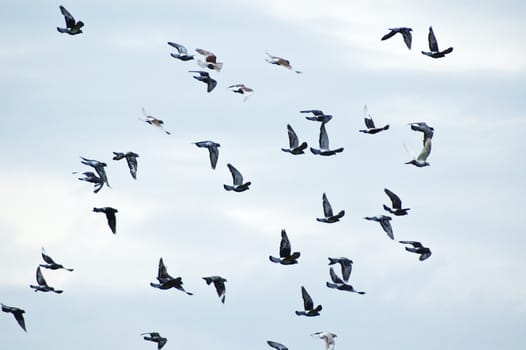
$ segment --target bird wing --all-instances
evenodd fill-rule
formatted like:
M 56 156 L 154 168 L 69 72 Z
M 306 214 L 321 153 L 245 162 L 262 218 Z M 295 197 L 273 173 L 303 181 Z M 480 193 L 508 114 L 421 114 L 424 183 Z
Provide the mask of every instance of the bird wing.
M 384 35 L 381 39 L 382 41 L 385 40 L 389 39 L 390 38 L 396 34 L 398 32 L 392 29 L 390 29 L 390 32 Z
M 176 48 L 180 55 L 181 54 L 185 55 L 187 54 L 187 50 L 185 46 L 172 42 L 168 42 L 168 46 L 169 45 L 175 48 Z
M 241 174 L 235 167 L 230 164 L 227 164 L 228 167 L 232 175 L 234 185 L 241 185 L 243 182 L 243 178 Z
M 158 274 L 157 278 L 159 281 L 167 279 L 172 279 L 173 277 L 168 274 L 166 266 L 162 258 L 160 258 L 158 266 Z
M 225 286 L 224 279 L 220 278 L 215 280 L 214 281 L 214 286 L 216 290 L 218 296 L 221 298 L 225 295 L 226 288 Z
M 209 73 L 205 71 L 188 71 L 193 73 L 197 73 L 201 76 L 199 77 L 209 77 Z
M 137 160 L 135 155 L 128 155 L 126 158 L 129 169 L 131 174 L 134 179 L 136 179 L 137 167 Z
M 291 252 L 291 247 L 290 242 L 287 235 L 286 231 L 283 228 L 281 232 L 280 252 L 280 257 L 285 258 L 290 256 Z
M 291 149 L 298 147 L 299 143 L 297 135 L 291 126 L 292 125 L 287 124 L 288 135 L 289 139 L 289 145 Z
M 424 146 L 417 158 L 418 161 L 426 161 L 431 151 L 431 140 L 430 138 L 426 138 L 424 142 Z
M 65 22 L 67 27 L 70 28 L 74 26 L 76 22 L 74 18 L 65 7 L 61 6 L 60 5 L 60 9 L 62 14 L 65 18 Z
M 108 211 L 108 208 L 105 212 L 108 224 L 113 234 L 114 233 L 115 235 L 116 231 L 116 220 L 115 209 L 111 208 Z
M 303 286 L 301 288 L 303 301 L 305 310 L 312 310 L 314 306 L 313 305 L 313 301 L 311 297 Z
M 202 49 L 197 48 L 196 51 L 197 52 L 202 55 L 205 56 L 205 61 L 207 62 L 216 63 L 216 55 L 213 53 L 209 51 Z
M 429 49 L 433 52 L 435 52 L 439 51 L 438 46 L 438 44 L 432 28 L 433 27 L 429 27 L 428 40 L 429 45 Z
M 386 188 L 383 190 L 390 199 L 392 203 L 392 207 L 396 209 L 401 209 L 402 205 L 400 198 L 394 193 L 388 189 Z
M 319 140 L 320 149 L 324 150 L 328 150 L 329 148 L 329 141 L 327 133 L 325 126 L 325 122 L 322 122 L 320 127 L 320 131 Z
M 389 219 L 387 219 L 388 217 L 381 220 L 380 219 L 380 223 L 383 229 L 387 234 L 390 238 L 394 240 L 394 236 L 391 224 L 390 223 Z
M 21 326 L 24 331 L 28 331 L 26 330 L 25 321 L 23 315 L 23 313 L 24 311 L 20 309 L 16 309 L 13 313 L 14 316 L 19 325 Z
M 368 116 L 370 117 L 365 117 L 364 120 L 365 124 L 368 129 L 373 129 L 375 128 L 375 124 L 372 118 L 372 117 Z
M 273 348 L 277 349 L 278 350 L 288 350 L 288 348 L 284 345 L 280 343 L 273 341 L 267 341 L 267 344 Z
M 339 284 L 341 283 L 342 284 L 345 282 L 338 276 L 337 275 L 332 267 L 330 267 L 330 276 L 333 282 Z
M 218 159 L 219 154 L 219 150 L 217 146 L 213 145 L 208 147 L 209 153 L 209 157 L 212 169 L 215 169 Z
M 423 246 L 420 242 L 416 241 L 399 241 L 399 243 L 406 244 L 411 244 L 412 246 L 416 248 L 423 247 Z
M 299 112 L 302 113 L 311 113 L 317 116 L 324 115 L 323 111 L 319 110 L 303 110 Z
M 329 202 L 325 193 L 324 192 L 322 196 L 322 200 L 324 215 L 325 217 L 329 217 L 333 216 L 333 211 L 331 206 Z
M 404 30 L 400 33 L 402 33 L 403 37 L 405 43 L 409 50 L 410 48 L 411 50 L 412 39 L 412 35 L 410 30 Z
M 36 274 L 36 279 L 38 284 L 42 286 L 47 286 L 47 283 L 42 274 L 40 267 L 37 267 Z
M 217 85 L 217 81 L 209 77 L 208 78 L 207 82 L 206 80 L 207 86 L 207 92 L 211 92 Z
M 346 281 L 348 281 L 350 277 L 352 270 L 352 262 L 349 260 L 343 260 L 341 261 L 340 261 L 343 279 Z
M 45 262 L 49 264 L 55 265 L 56 264 L 50 256 L 48 255 L 47 254 L 44 248 L 42 246 L 41 253 L 42 257 Z

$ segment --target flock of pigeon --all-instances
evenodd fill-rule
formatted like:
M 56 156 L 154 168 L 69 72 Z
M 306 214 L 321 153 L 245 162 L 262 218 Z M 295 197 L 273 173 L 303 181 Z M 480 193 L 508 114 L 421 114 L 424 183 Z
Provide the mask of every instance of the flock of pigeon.
M 319 148 L 310 147 L 311 154 L 323 156 L 333 156 L 344 151 L 343 147 L 330 149 L 326 126 L 333 117 L 320 110 L 311 109 L 299 111 L 307 115 L 305 119 L 320 123 Z M 326 282 L 326 287 L 363 295 L 365 291 L 357 291 L 349 282 L 353 264 L 351 259 L 345 257 L 329 258 L 329 265 L 339 264 L 341 268 L 341 278 L 331 265 L 329 269 L 330 281 Z M 205 58 L 203 60 L 194 58 L 183 45 L 172 42 L 167 44 L 176 49 L 178 53 L 170 53 L 171 57 L 184 62 L 195 60 L 201 68 L 219 72 L 223 66 L 214 53 L 201 49 L 196 49 L 197 53 Z M 105 170 L 106 162 L 81 157 L 81 164 L 91 167 L 95 171 L 84 171 L 78 179 L 94 185 L 94 193 L 98 193 L 104 186 L 110 187 Z M 434 129 L 424 122 L 410 123 L 410 129 L 423 134 L 423 147 L 419 155 L 406 163 L 419 167 L 429 166 L 427 159 L 431 151 L 431 145 Z M 41 268 L 52 270 L 63 269 L 69 271 L 73 270 L 55 262 L 42 247 L 41 254 L 45 264 L 40 264 L 36 270 L 36 285 L 29 285 L 36 292 L 53 292 L 59 294 L 64 292 L 48 285 L 42 273 Z M 174 288 L 189 295 L 194 294 L 183 289 L 182 277 L 174 277 L 169 274 L 163 258 L 159 259 L 156 283 L 150 283 L 151 287 L 166 290 Z M 284 265 L 298 264 L 301 253 L 297 251 L 293 252 L 285 229 L 282 229 L 279 250 L 279 257 L 269 256 L 270 262 Z M 242 192 L 250 189 L 251 181 L 245 182 L 241 172 L 229 162 L 227 166 L 232 176 L 233 184 L 223 184 L 226 191 Z M 295 311 L 296 315 L 311 317 L 319 316 L 323 305 L 315 305 L 312 298 L 305 288 L 301 285 L 301 293 L 303 301 L 303 310 Z M 84 23 L 77 20 L 61 5 L 60 10 L 65 19 L 66 28 L 57 27 L 58 32 L 73 35 L 81 34 Z M 391 202 L 391 206 L 383 205 L 384 210 L 394 216 L 407 216 L 410 208 L 404 208 L 398 195 L 386 188 L 385 193 Z M 323 223 L 336 223 L 345 215 L 345 211 L 341 210 L 335 214 L 326 194 L 322 194 L 323 217 L 315 219 Z M 300 143 L 297 135 L 291 125 L 287 125 L 289 147 L 281 150 L 296 156 L 304 153 L 308 146 L 306 142 Z M 133 180 L 137 178 L 138 160 L 139 154 L 132 152 L 113 152 L 113 160 L 118 161 L 125 158 Z M 419 255 L 419 260 L 423 261 L 431 256 L 431 250 L 418 241 L 405 241 L 398 241 L 405 246 L 406 251 Z M 432 28 L 430 26 L 428 37 L 430 51 L 421 53 L 432 58 L 441 58 L 453 51 L 453 47 L 440 51 Z M 193 143 L 198 147 L 208 149 L 211 168 L 215 170 L 218 159 L 220 144 L 212 141 L 201 141 Z M 358 131 L 367 134 L 375 134 L 389 130 L 389 125 L 377 127 L 366 106 L 363 110 L 365 129 Z M 220 276 L 202 277 L 207 285 L 213 284 L 221 303 L 225 303 L 226 279 Z M 116 217 L 117 209 L 110 207 L 94 207 L 93 212 L 104 213 L 109 227 L 113 234 L 117 233 Z M 387 215 L 368 216 L 363 219 L 378 222 L 391 240 L 395 239 L 391 223 L 392 217 Z M 407 47 L 411 50 L 412 36 L 410 27 L 391 28 L 380 40 L 386 40 L 400 32 Z M 206 84 L 208 94 L 218 85 L 206 70 L 189 70 L 195 79 Z M 1 304 L 2 311 L 12 314 L 22 329 L 26 331 L 23 309 L 17 307 Z M 310 334 L 324 340 L 327 350 L 333 350 L 335 343 L 336 334 L 329 332 L 317 332 Z M 293 69 L 289 60 L 266 53 L 268 63 L 281 66 L 297 73 L 302 72 Z M 167 338 L 163 337 L 157 332 L 142 333 L 145 340 L 155 342 L 160 350 L 167 342 Z M 148 114 L 143 107 L 144 122 L 162 129 L 168 136 L 172 133 L 164 129 L 164 122 Z M 245 95 L 244 101 L 253 93 L 253 89 L 249 88 L 243 84 L 235 84 L 228 87 L 232 92 Z M 277 350 L 288 350 L 284 344 L 268 340 L 268 345 Z

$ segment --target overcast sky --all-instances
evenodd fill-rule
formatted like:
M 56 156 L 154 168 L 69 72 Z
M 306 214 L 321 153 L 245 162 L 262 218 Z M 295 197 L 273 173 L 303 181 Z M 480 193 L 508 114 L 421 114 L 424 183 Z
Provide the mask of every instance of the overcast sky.
M 323 342 L 308 335 L 323 330 L 335 332 L 337 349 L 525 349 L 526 310 L 525 235 L 523 226 L 526 168 L 524 163 L 526 115 L 526 50 L 520 38 L 526 29 L 526 5 L 521 1 L 256 1 L 46 1 L 4 0 L 0 14 L 0 93 L 3 103 L 0 132 L 2 171 L 0 211 L 0 302 L 25 309 L 26 335 L 11 315 L 0 313 L 1 349 L 154 349 L 156 345 L 142 340 L 140 332 L 158 331 L 169 340 L 164 349 L 267 349 L 266 339 L 281 342 L 293 350 L 324 349 Z M 331 147 L 346 149 L 333 157 L 287 154 L 279 149 L 288 146 L 286 125 L 291 123 L 300 139 L 317 148 L 319 124 L 305 119 L 302 109 L 321 109 L 335 117 L 326 125 Z M 389 204 L 384 188 L 393 190 L 411 210 L 408 216 L 391 220 L 396 240 L 420 240 L 434 253 L 424 263 L 386 235 L 378 224 L 362 218 L 383 214 L 382 204 Z M 170 57 L 169 41 L 214 52 L 225 67 L 210 73 L 219 83 L 211 93 L 187 71 L 202 68 Z M 345 256 L 355 261 L 350 282 L 365 296 L 328 289 L 328 257 Z M 62 295 L 32 292 L 41 249 L 75 272 L 42 270 L 49 284 L 64 291 Z M 81 156 L 106 162 L 110 186 L 93 195 L 91 187 L 71 172 L 92 170 L 80 163 Z M 423 120 L 435 128 L 429 168 L 418 168 L 404 164 L 411 156 L 422 148 L 422 136 L 406 124 Z M 270 263 L 268 256 L 278 254 L 281 229 L 286 229 L 293 249 L 301 251 L 300 263 L 289 267 Z M 175 290 L 152 289 L 161 256 L 172 276 L 180 276 L 192 297 Z M 301 285 L 324 307 L 319 318 L 301 318 L 293 313 L 302 308 Z M 58 5 L 63 5 L 85 25 L 83 35 L 58 34 L 56 27 L 65 25 Z M 232 163 L 253 186 L 244 193 L 225 192 L 223 185 L 233 181 L 225 164 Z M 452 54 L 436 60 L 422 55 L 431 24 L 441 49 L 454 46 Z M 390 130 L 372 136 L 357 132 L 364 127 L 362 110 L 365 103 L 378 125 L 390 124 Z M 347 211 L 340 223 L 318 223 L 325 191 L 335 211 Z M 191 143 L 209 139 L 221 144 L 217 169 L 211 170 L 207 152 Z M 137 181 L 130 176 L 125 161 L 112 161 L 113 151 L 139 153 Z M 413 27 L 413 48 L 408 51 L 399 35 L 381 42 L 389 27 Z M 228 279 L 224 306 L 212 288 L 201 277 L 218 274 Z M 117 207 L 117 235 L 111 234 L 103 214 L 92 213 L 92 207 Z M 265 51 L 288 58 L 301 75 L 265 62 Z M 141 121 L 141 107 L 164 122 L 171 135 Z M 242 82 L 256 91 L 246 102 L 226 87 Z

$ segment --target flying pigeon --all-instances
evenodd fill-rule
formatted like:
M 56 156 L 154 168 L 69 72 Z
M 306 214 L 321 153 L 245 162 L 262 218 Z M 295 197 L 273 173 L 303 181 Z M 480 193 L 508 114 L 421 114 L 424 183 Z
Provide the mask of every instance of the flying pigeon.
M 352 260 L 345 257 L 335 258 L 333 258 L 329 257 L 329 265 L 332 265 L 338 263 L 341 265 L 342 276 L 343 276 L 344 281 L 348 281 L 350 277 L 352 270 L 352 266 L 353 262 Z
M 410 164 L 414 165 L 418 167 L 422 167 L 429 166 L 430 164 L 427 160 L 428 157 L 431 151 L 431 138 L 426 138 L 428 139 L 424 139 L 424 146 L 420 153 L 416 159 L 414 158 L 410 161 L 409 161 L 404 164 Z
M 2 303 L 0 303 L 2 311 L 8 313 L 12 313 L 18 323 L 23 330 L 27 332 L 23 315 L 26 311 L 20 308 L 5 305 Z
M 115 214 L 119 211 L 117 209 L 110 207 L 103 207 L 99 208 L 93 207 L 93 212 L 105 213 L 107 220 L 109 226 L 113 234 L 116 234 L 116 218 Z
M 391 217 L 383 215 L 378 216 L 370 217 L 365 217 L 366 220 L 369 220 L 379 222 L 383 229 L 392 240 L 394 240 L 394 236 L 392 228 L 390 223 Z
M 183 283 L 181 277 L 174 278 L 168 274 L 167 270 L 162 258 L 160 258 L 158 268 L 158 272 L 157 279 L 160 283 L 149 283 L 152 287 L 164 290 L 168 289 L 173 288 L 177 289 L 189 295 L 193 295 L 193 293 L 188 292 L 182 287 Z
M 210 162 L 212 169 L 215 169 L 216 167 L 217 162 L 219 154 L 219 150 L 220 144 L 212 141 L 200 141 L 193 143 L 198 147 L 203 148 L 207 148 L 209 152 L 209 156 Z
M 227 165 L 232 175 L 233 181 L 233 186 L 228 185 L 224 184 L 224 189 L 228 191 L 242 192 L 249 189 L 251 182 L 249 182 L 243 183 L 243 177 L 241 173 L 233 166 L 229 163 Z
M 225 285 L 226 279 L 220 276 L 210 276 L 208 277 L 203 277 L 203 278 L 208 286 L 212 283 L 213 283 L 217 293 L 222 303 L 225 303 L 225 294 L 226 290 Z
M 290 265 L 299 263 L 297 260 L 300 256 L 300 252 L 295 252 L 291 254 L 291 246 L 285 229 L 281 229 L 281 238 L 279 254 L 280 252 L 280 258 L 269 256 L 270 261 L 275 263 L 279 263 L 283 265 Z
M 158 350 L 162 348 L 166 343 L 167 342 L 167 338 L 162 337 L 158 332 L 149 332 L 145 333 L 141 333 L 141 336 L 146 335 L 148 335 L 143 337 L 145 339 L 143 340 L 151 341 L 157 343 L 157 348 Z
M 299 112 L 302 113 L 310 113 L 313 115 L 305 117 L 307 120 L 320 122 L 325 123 L 329 122 L 332 118 L 334 116 L 325 114 L 324 112 L 320 110 L 313 109 L 311 110 L 303 110 Z
M 323 193 L 322 198 L 322 202 L 324 214 L 324 218 L 316 218 L 317 221 L 327 223 L 331 223 L 338 222 L 340 218 L 344 217 L 345 211 L 341 210 L 338 214 L 334 215 L 333 212 L 332 207 L 325 193 Z
M 304 287 L 302 285 L 301 289 L 304 307 L 304 311 L 295 311 L 296 315 L 301 316 L 313 317 L 314 316 L 319 316 L 322 309 L 322 305 L 317 305 L 319 306 L 314 307 L 313 301 L 312 299 Z
M 65 19 L 66 27 L 67 28 L 63 28 L 57 27 L 57 30 L 61 33 L 66 33 L 72 35 L 74 35 L 82 33 L 81 29 L 84 25 L 85 24 L 81 21 L 76 21 L 72 15 L 62 6 L 59 6 L 61 12 Z
M 389 130 L 389 124 L 386 125 L 382 127 L 376 127 L 371 115 L 369 113 L 367 107 L 367 105 L 365 105 L 363 111 L 364 117 L 364 121 L 367 129 L 358 130 L 361 131 L 359 132 L 370 134 L 375 134 L 385 130 Z
M 82 173 L 83 177 L 79 177 L 78 180 L 89 182 L 94 184 L 94 193 L 98 193 L 103 186 L 104 185 L 104 181 L 93 172 L 89 171 L 90 172 L 84 172 Z M 73 172 L 73 174 L 78 174 L 78 172 Z
M 290 61 L 280 57 L 271 55 L 270 53 L 266 52 L 266 54 L 270 57 L 265 59 L 268 63 L 269 63 L 277 65 L 282 66 L 290 70 L 293 70 L 292 66 L 290 65 Z M 303 72 L 296 70 L 294 70 L 294 71 L 294 72 L 299 74 Z
M 390 189 L 385 188 L 384 191 L 389 198 L 390 198 L 392 205 L 392 209 L 386 205 L 383 205 L 383 208 L 390 213 L 396 216 L 400 216 L 407 215 L 410 208 L 402 208 L 402 203 L 400 199 L 396 194 L 389 190 Z
M 124 158 L 126 158 L 127 164 L 130 171 L 131 176 L 135 179 L 136 179 L 137 167 L 137 157 L 139 157 L 139 155 L 133 152 L 122 153 L 120 152 L 113 152 L 114 155 L 113 160 L 120 160 Z
M 424 122 L 415 122 L 409 124 L 412 130 L 422 132 L 424 135 L 424 145 L 426 139 L 430 139 L 433 137 L 434 133 L 434 128 L 428 125 Z
M 289 147 L 288 149 L 284 148 L 280 149 L 284 152 L 288 152 L 294 155 L 304 154 L 304 151 L 307 147 L 308 146 L 306 142 L 304 142 L 300 145 L 296 134 L 291 125 L 287 124 L 287 128 L 289 140 Z
M 36 272 L 36 278 L 38 285 L 30 285 L 30 288 L 34 289 L 35 292 L 40 291 L 45 292 L 49 292 L 51 291 L 60 294 L 64 291 L 60 290 L 57 290 L 52 287 L 49 286 L 44 278 L 40 269 L 40 266 L 38 266 Z
M 320 149 L 316 149 L 312 147 L 310 147 L 310 149 L 313 154 L 325 156 L 331 156 L 341 152 L 345 149 L 342 147 L 332 150 L 329 149 L 329 141 L 327 133 L 325 126 L 326 122 L 322 122 L 320 127 L 319 144 Z
M 242 94 L 240 95 L 244 95 L 243 101 L 246 102 L 246 101 L 253 93 L 253 89 L 248 87 L 243 84 L 234 84 L 227 87 L 232 91 L 232 92 Z
M 326 286 L 329 288 L 352 292 L 362 295 L 366 293 L 362 291 L 356 291 L 353 287 L 352 285 L 348 284 L 342 280 L 339 276 L 337 276 L 333 268 L 331 267 L 329 273 L 330 271 L 330 275 L 332 282 L 326 282 Z
M 337 336 L 336 334 L 330 332 L 322 331 L 321 331 L 311 334 L 311 336 L 315 336 L 319 338 L 324 340 L 326 348 L 326 350 L 333 350 L 335 346 L 335 343 L 334 338 L 338 337 Z
M 405 247 L 406 251 L 418 254 L 420 255 L 419 260 L 423 261 L 430 257 L 432 253 L 430 249 L 428 248 L 423 246 L 420 242 L 416 241 L 399 241 L 399 243 L 412 245 L 412 247 Z
M 80 158 L 82 159 L 81 162 L 82 164 L 90 166 L 94 168 L 99 176 L 104 182 L 107 186 L 111 188 L 111 187 L 108 182 L 107 176 L 104 168 L 108 165 L 107 164 L 103 162 L 101 162 L 97 160 L 88 159 L 81 156 Z
M 209 73 L 204 71 L 188 71 L 193 73 L 197 73 L 200 75 L 194 75 L 193 77 L 197 80 L 207 84 L 207 92 L 209 93 L 216 87 L 217 83 L 217 81 L 210 77 Z
M 217 58 L 215 54 L 209 51 L 197 48 L 196 51 L 197 52 L 202 55 L 205 56 L 205 61 L 197 60 L 197 62 L 200 66 L 213 70 L 219 71 L 223 68 L 223 63 L 219 62 L 217 62 Z
M 45 268 L 53 270 L 62 269 L 64 269 L 68 271 L 73 271 L 73 269 L 71 268 L 67 268 L 62 265 L 57 263 L 48 255 L 43 247 L 41 249 L 41 253 L 43 260 L 47 263 L 45 264 L 41 264 L 38 266 Z
M 273 341 L 269 341 L 271 340 L 267 341 L 267 344 L 273 348 L 277 350 L 288 350 L 288 348 L 284 345 L 280 343 Z
M 152 116 L 147 114 L 143 106 L 142 108 L 142 112 L 145 118 L 145 119 L 138 118 L 141 120 L 151 125 L 153 125 L 163 130 L 166 134 L 170 135 L 171 133 L 163 128 L 164 122 L 165 121 L 156 118 Z
M 390 38 L 396 34 L 399 33 L 403 36 L 404 41 L 409 50 L 410 48 L 411 50 L 412 37 L 412 33 L 411 35 L 412 28 L 404 27 L 399 27 L 395 28 L 389 28 L 390 32 L 385 35 L 381 38 L 382 41 Z
M 194 59 L 194 55 L 188 55 L 187 49 L 185 46 L 172 42 L 167 42 L 170 46 L 174 47 L 178 52 L 177 54 L 173 53 L 170 53 L 171 57 L 178 59 L 182 61 L 187 61 L 192 60 Z
M 434 58 L 438 58 L 445 57 L 445 56 L 453 51 L 453 47 L 449 47 L 448 49 L 441 51 L 439 50 L 437 41 L 432 28 L 430 25 L 429 29 L 428 38 L 428 42 L 430 51 L 428 52 L 422 51 L 422 54 Z

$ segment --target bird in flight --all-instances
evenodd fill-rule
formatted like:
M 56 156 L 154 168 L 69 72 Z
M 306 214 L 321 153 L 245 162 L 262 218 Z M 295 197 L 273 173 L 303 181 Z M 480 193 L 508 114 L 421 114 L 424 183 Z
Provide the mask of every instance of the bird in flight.
M 392 240 L 394 240 L 394 236 L 392 228 L 390 222 L 392 219 L 391 217 L 384 215 L 379 215 L 381 216 L 365 217 L 366 221 L 367 220 L 379 222 L 382 228 Z
M 107 176 L 104 168 L 108 165 L 107 164 L 103 162 L 101 162 L 97 160 L 88 159 L 81 156 L 81 163 L 92 167 L 95 169 L 98 175 L 109 188 L 111 188 L 111 187 L 108 182 Z
M 165 121 L 156 118 L 150 115 L 148 115 L 143 106 L 142 108 L 142 112 L 145 118 L 145 119 L 138 118 L 141 120 L 151 125 L 153 125 L 163 130 L 166 134 L 170 135 L 171 133 L 163 128 L 164 122 Z
M 338 337 L 337 336 L 336 334 L 330 332 L 322 331 L 321 331 L 311 334 L 311 336 L 315 336 L 319 338 L 324 340 L 326 348 L 326 350 L 333 350 L 335 346 L 335 342 L 334 338 Z
M 141 333 L 141 336 L 144 336 L 144 340 L 151 341 L 157 343 L 157 348 L 158 350 L 162 348 L 166 343 L 167 342 L 167 338 L 160 336 L 161 335 L 157 332 L 148 332 L 144 333 Z
M 217 293 L 222 303 L 225 303 L 226 288 L 225 285 L 226 279 L 220 276 L 210 276 L 208 277 L 203 277 L 203 278 L 208 286 L 209 285 L 213 283 Z
M 98 176 L 93 172 L 89 171 L 90 172 L 84 172 L 82 173 L 83 177 L 79 177 L 78 180 L 89 182 L 94 184 L 94 193 L 98 193 L 104 185 L 104 181 Z M 78 174 L 78 172 L 73 172 L 73 174 Z
M 198 59 L 197 62 L 200 66 L 213 70 L 219 71 L 223 68 L 223 63 L 219 62 L 217 62 L 217 56 L 213 53 L 209 51 L 197 48 L 195 51 L 204 56 L 205 60 L 204 62 Z
M 268 63 L 269 63 L 281 66 L 286 68 L 290 70 L 293 70 L 289 60 L 276 56 L 271 55 L 270 53 L 266 52 L 266 54 L 270 57 L 265 59 Z M 296 70 L 294 70 L 294 71 L 294 72 L 299 74 L 303 72 Z
M 421 51 L 422 54 L 433 58 L 440 58 L 445 57 L 445 56 L 453 51 L 453 47 L 450 47 L 444 50 L 439 50 L 438 44 L 435 35 L 431 26 L 430 25 L 428 36 L 429 52 L 423 51 Z
M 180 44 L 179 44 L 172 42 L 167 42 L 170 46 L 174 47 L 178 52 L 177 54 L 174 53 L 170 53 L 170 56 L 176 59 L 178 59 L 182 61 L 187 61 L 192 60 L 194 59 L 194 55 L 188 55 L 188 52 L 186 47 Z
M 348 281 L 350 277 L 352 270 L 353 261 L 352 260 L 345 257 L 333 258 L 329 257 L 329 265 L 333 265 L 339 263 L 341 266 L 342 278 L 343 276 L 344 281 Z
M 246 102 L 248 98 L 252 95 L 254 90 L 253 89 L 248 87 L 243 84 L 234 84 L 227 87 L 229 88 L 232 92 L 244 95 L 243 101 Z
M 210 162 L 212 169 L 215 169 L 218 160 L 220 144 L 212 141 L 201 141 L 193 143 L 198 147 L 203 148 L 207 148 L 209 152 L 209 156 Z
M 157 279 L 159 283 L 149 283 L 152 287 L 164 290 L 168 289 L 173 288 L 177 289 L 189 295 L 193 295 L 193 293 L 187 292 L 183 287 L 182 277 L 177 277 L 175 278 L 168 274 L 167 269 L 163 261 L 162 256 L 159 261 L 158 268 L 158 272 Z
M 426 161 L 431 151 L 431 138 L 425 138 L 424 141 L 424 146 L 421 151 L 419 155 L 415 158 L 415 157 L 410 161 L 409 161 L 404 164 L 411 164 L 416 166 L 417 167 L 423 167 L 428 166 L 431 164 L 430 163 Z
M 113 160 L 120 160 L 124 158 L 126 159 L 127 163 L 130 173 L 134 180 L 135 178 L 136 180 L 137 168 L 137 159 L 139 155 L 133 152 L 128 152 L 124 153 L 118 152 L 113 152 L 114 155 Z
M 217 81 L 210 77 L 209 73 L 204 71 L 190 71 L 188 72 L 200 74 L 192 76 L 197 80 L 207 84 L 207 92 L 209 93 L 216 87 L 217 83 Z
M 60 290 L 57 290 L 54 288 L 48 285 L 42 274 L 40 267 L 41 266 L 38 266 L 36 272 L 36 280 L 38 284 L 39 285 L 30 285 L 30 288 L 34 289 L 35 292 L 39 291 L 46 292 L 56 292 L 54 293 L 60 294 L 64 291 Z
M 118 211 L 117 209 L 110 207 L 99 207 L 101 208 L 93 207 L 93 212 L 105 213 L 107 220 L 108 225 L 110 228 L 113 234 L 116 234 L 116 215 L 115 215 Z
M 304 154 L 304 151 L 307 147 L 308 146 L 306 142 L 302 142 L 300 146 L 297 135 L 293 129 L 291 125 L 287 124 L 287 128 L 289 141 L 289 148 L 281 148 L 281 151 L 290 153 L 294 155 Z
M 331 156 L 341 152 L 345 149 L 342 147 L 332 150 L 330 149 L 328 135 L 325 126 L 326 122 L 322 122 L 320 127 L 319 144 L 320 149 L 316 149 L 312 147 L 310 147 L 311 152 L 316 155 L 329 156 Z
M 69 271 L 73 271 L 73 269 L 71 268 L 67 268 L 62 265 L 55 262 L 47 253 L 44 248 L 43 246 L 41 249 L 41 255 L 46 264 L 41 264 L 38 266 L 45 268 L 53 270 L 62 269 Z
M 81 29 L 84 25 L 85 24 L 81 21 L 76 21 L 75 19 L 64 6 L 59 6 L 61 12 L 65 19 L 66 27 L 67 28 L 63 28 L 57 27 L 57 30 L 61 33 L 66 33 L 72 35 L 76 35 L 82 33 Z
M 242 174 L 233 166 L 229 163 L 227 165 L 231 173 L 233 180 L 233 186 L 224 184 L 224 189 L 228 191 L 242 192 L 248 190 L 250 185 L 251 185 L 251 182 L 248 182 L 244 183 Z
M 332 207 L 325 193 L 323 193 L 322 198 L 322 203 L 324 214 L 324 218 L 316 218 L 317 221 L 327 223 L 332 223 L 337 222 L 345 215 L 345 211 L 341 210 L 338 214 L 334 215 Z
M 390 199 L 392 204 L 392 208 L 388 207 L 387 205 L 383 205 L 384 210 L 385 210 L 392 214 L 396 216 L 400 216 L 407 215 L 410 208 L 402 208 L 402 203 L 399 197 L 393 192 L 386 188 L 383 190 Z
M 416 241 L 399 241 L 399 243 L 412 245 L 412 247 L 406 246 L 405 249 L 406 251 L 418 254 L 420 255 L 419 258 L 420 261 L 423 261 L 430 257 L 432 253 L 431 252 L 430 248 L 426 247 L 423 246 L 420 242 Z
M 302 113 L 311 113 L 312 115 L 305 117 L 307 120 L 320 122 L 325 123 L 329 122 L 332 118 L 334 116 L 325 114 L 322 110 L 310 109 L 312 110 L 303 110 L 299 112 Z
M 275 263 L 279 263 L 283 265 L 290 265 L 299 263 L 297 260 L 300 256 L 301 252 L 295 252 L 291 254 L 291 245 L 285 229 L 281 229 L 281 236 L 280 247 L 279 251 L 280 257 L 278 258 L 273 256 L 269 256 L 270 261 Z
M 403 39 L 408 49 L 411 49 L 412 37 L 412 28 L 404 27 L 398 27 L 396 28 L 389 28 L 390 32 L 384 35 L 381 39 L 382 41 L 390 38 L 394 36 L 395 34 L 400 33 L 403 37 Z
M 4 305 L 3 303 L 0 303 L 2 311 L 8 313 L 12 313 L 14 317 L 22 329 L 27 332 L 25 324 L 24 316 L 22 315 L 26 312 L 23 309 L 16 307 Z
M 322 305 L 319 305 L 315 307 L 313 301 L 311 297 L 305 288 L 302 285 L 301 289 L 304 307 L 304 311 L 295 311 L 296 315 L 301 316 L 305 316 L 310 317 L 319 316 L 322 309 Z
M 326 286 L 329 288 L 352 292 L 362 295 L 366 293 L 362 291 L 356 291 L 353 287 L 353 286 L 349 284 L 344 281 L 337 275 L 332 267 L 329 268 L 330 275 L 332 282 L 326 282 Z
M 359 130 L 360 132 L 370 134 L 375 134 L 385 130 L 389 130 L 389 124 L 386 125 L 382 127 L 376 127 L 371 115 L 369 113 L 367 107 L 367 105 L 365 105 L 363 110 L 364 120 L 366 127 L 366 129 Z

